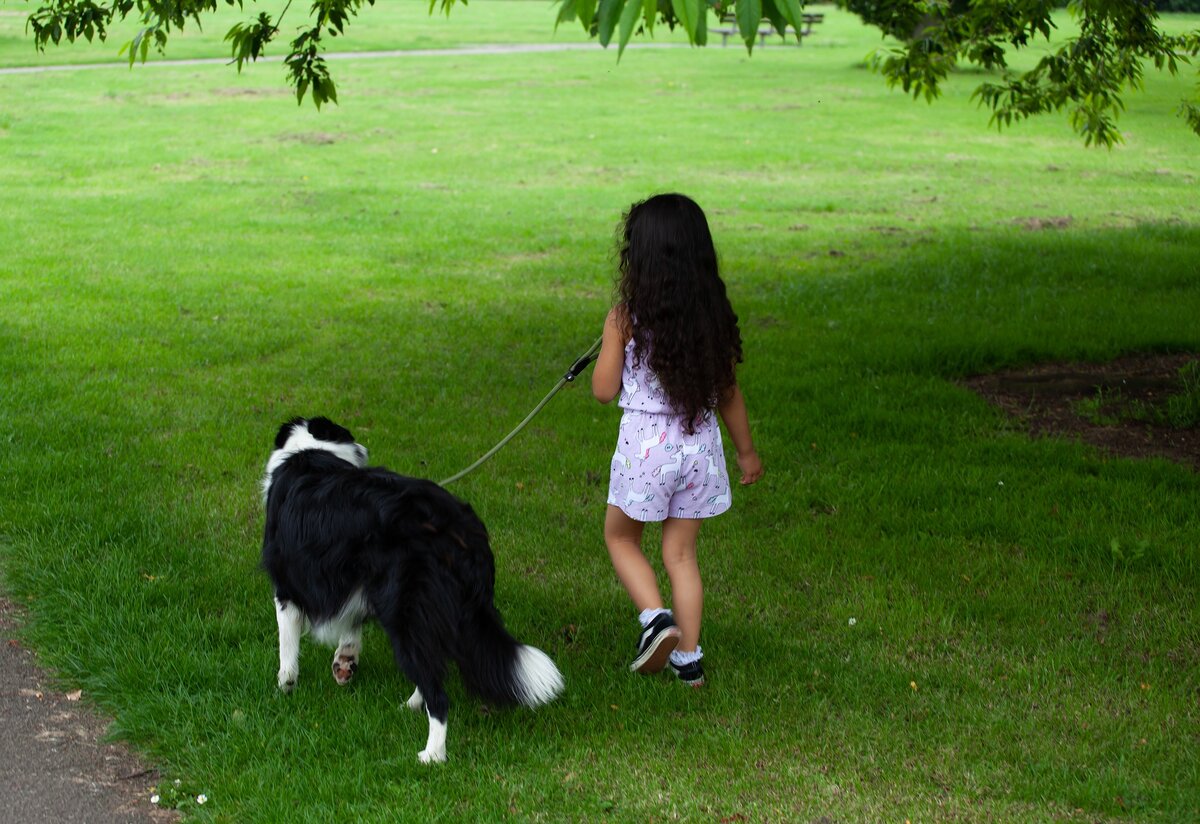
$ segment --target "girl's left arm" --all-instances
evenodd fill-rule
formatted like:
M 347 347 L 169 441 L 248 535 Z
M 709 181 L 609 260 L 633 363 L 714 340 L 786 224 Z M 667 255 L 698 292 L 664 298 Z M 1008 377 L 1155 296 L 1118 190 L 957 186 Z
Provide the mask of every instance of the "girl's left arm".
M 606 318 L 600 351 L 592 373 L 592 389 L 594 397 L 602 403 L 610 403 L 621 391 L 621 379 L 624 362 L 624 350 L 627 342 L 623 306 L 619 305 L 612 309 Z
M 747 410 L 744 398 L 738 385 L 734 384 L 726 393 L 718 405 L 718 411 L 734 444 L 738 466 L 742 473 L 741 480 L 742 485 L 753 484 L 763 476 L 762 462 L 757 453 L 751 435 Z

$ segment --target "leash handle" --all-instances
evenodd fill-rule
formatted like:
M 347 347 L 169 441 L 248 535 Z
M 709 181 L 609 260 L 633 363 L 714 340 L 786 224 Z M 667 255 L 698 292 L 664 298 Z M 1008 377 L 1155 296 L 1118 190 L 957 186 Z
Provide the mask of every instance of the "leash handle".
M 601 336 L 595 341 L 590 349 L 573 364 L 563 377 L 566 382 L 573 382 L 586 368 L 589 364 L 597 359 L 598 355 L 597 351 L 601 344 L 603 337 Z
M 439 482 L 442 487 L 458 480 L 475 470 L 495 454 L 517 435 L 566 384 L 573 381 L 596 357 L 602 341 L 602 335 L 592 345 L 570 368 L 552 389 L 516 427 L 498 443 L 471 465 L 446 479 Z

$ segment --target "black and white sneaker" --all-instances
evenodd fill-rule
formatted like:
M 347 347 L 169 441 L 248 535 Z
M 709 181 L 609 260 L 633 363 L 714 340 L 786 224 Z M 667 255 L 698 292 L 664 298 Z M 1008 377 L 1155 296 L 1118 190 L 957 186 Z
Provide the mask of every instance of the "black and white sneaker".
M 681 633 L 669 613 L 659 613 L 642 631 L 638 644 L 637 655 L 630 667 L 631 671 L 644 674 L 661 672 L 666 666 L 671 653 L 679 643 Z
M 687 686 L 695 688 L 704 686 L 705 682 L 705 676 L 700 660 L 696 660 L 686 664 L 678 665 L 672 661 L 670 664 L 671 668 L 682 683 Z

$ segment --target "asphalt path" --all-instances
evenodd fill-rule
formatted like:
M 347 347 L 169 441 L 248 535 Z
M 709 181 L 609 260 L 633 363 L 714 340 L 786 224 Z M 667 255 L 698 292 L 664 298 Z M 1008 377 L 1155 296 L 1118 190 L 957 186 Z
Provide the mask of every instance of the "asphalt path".
M 37 664 L 35 656 L 19 639 L 20 609 L 0 595 L 0 824 L 162 824 L 178 820 L 174 813 L 158 809 L 150 803 L 151 789 L 159 775 L 123 746 L 103 741 L 109 723 L 92 709 L 82 692 L 62 690 Z
M 469 46 L 435 49 L 387 50 L 380 51 L 335 52 L 322 55 L 326 60 L 395 59 L 421 57 L 432 57 L 542 53 L 595 50 L 602 48 L 595 42 L 581 43 L 539 44 L 506 44 Z M 0 68 L 0 75 L 31 74 L 54 72 L 87 71 L 129 68 L 128 59 L 118 59 L 110 62 L 69 64 L 39 65 Z M 164 59 L 136 63 L 140 68 L 233 64 L 233 59 L 224 58 Z M 662 43 L 638 43 L 629 45 L 626 49 L 649 49 L 682 48 L 684 44 Z M 280 57 L 261 57 L 256 63 L 279 63 L 284 59 Z

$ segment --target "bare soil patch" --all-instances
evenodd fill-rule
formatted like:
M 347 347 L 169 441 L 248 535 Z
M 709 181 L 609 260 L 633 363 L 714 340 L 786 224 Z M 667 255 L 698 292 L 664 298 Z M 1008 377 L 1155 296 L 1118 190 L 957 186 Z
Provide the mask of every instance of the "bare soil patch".
M 961 383 L 1024 424 L 1032 436 L 1054 436 L 1074 438 L 1120 456 L 1137 458 L 1160 457 L 1183 463 L 1200 472 L 1200 428 L 1179 428 L 1137 420 L 1123 414 L 1121 410 L 1159 408 L 1183 389 L 1178 371 L 1189 363 L 1200 361 L 1200 353 L 1176 354 L 1137 354 L 1125 356 L 1103 363 L 1055 362 L 971 377 Z M 1101 396 L 1116 399 L 1099 420 L 1081 410 L 1081 403 Z

